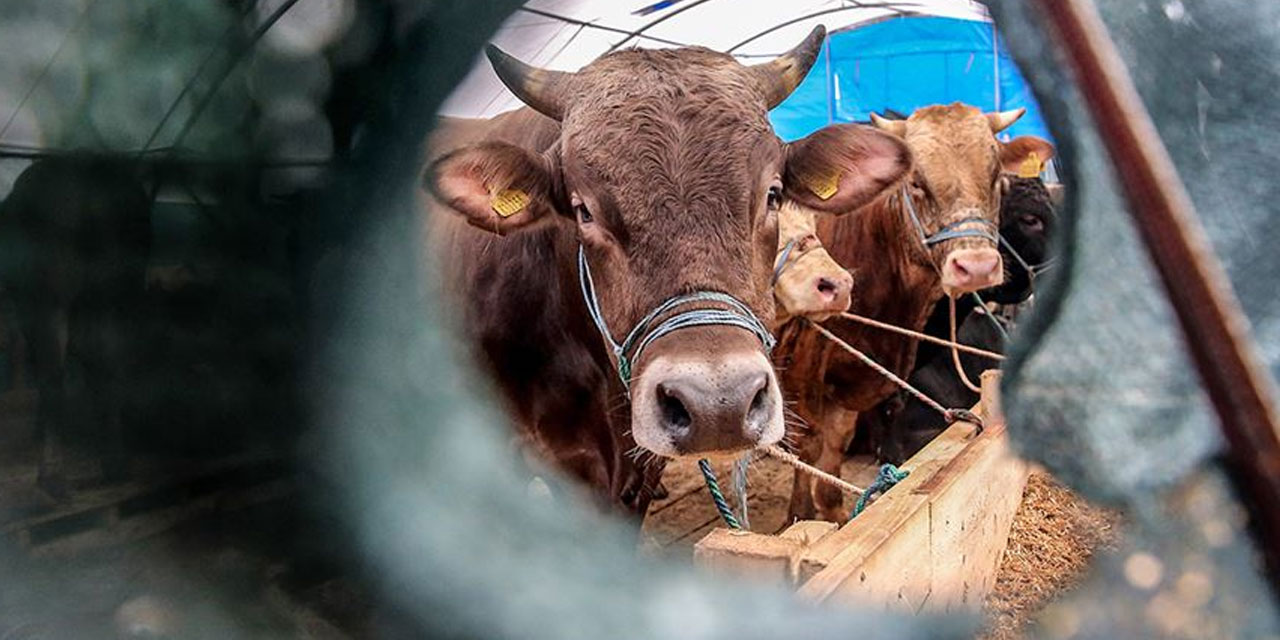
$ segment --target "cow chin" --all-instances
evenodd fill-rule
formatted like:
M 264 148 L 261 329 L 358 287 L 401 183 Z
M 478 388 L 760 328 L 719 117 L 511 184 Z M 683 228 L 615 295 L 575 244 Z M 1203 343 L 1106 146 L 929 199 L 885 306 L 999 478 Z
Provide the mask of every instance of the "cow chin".
M 737 350 L 705 358 L 673 350 L 670 354 L 656 354 L 648 361 L 632 386 L 632 431 L 636 444 L 665 458 L 702 457 L 732 454 L 777 443 L 784 435 L 782 399 L 777 378 L 769 361 L 758 348 L 750 351 Z

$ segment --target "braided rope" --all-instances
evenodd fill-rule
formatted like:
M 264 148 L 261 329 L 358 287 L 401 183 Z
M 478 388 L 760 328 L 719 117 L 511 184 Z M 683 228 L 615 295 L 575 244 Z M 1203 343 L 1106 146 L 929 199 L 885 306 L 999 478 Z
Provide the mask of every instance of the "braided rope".
M 926 249 L 949 240 L 967 237 L 976 237 L 985 239 L 995 242 L 999 242 L 999 235 L 998 230 L 992 230 L 997 226 L 993 222 L 977 216 L 966 217 L 946 225 L 932 234 L 927 233 L 920 219 L 915 207 L 914 200 L 908 191 L 908 187 L 905 183 L 902 189 L 901 196 L 904 206 Z M 970 223 L 981 225 L 976 227 L 961 228 Z
M 732 481 L 738 504 L 738 512 L 740 516 L 740 522 L 744 529 L 749 530 L 751 526 L 748 515 L 748 467 L 752 460 L 752 451 L 747 451 L 735 461 L 733 466 Z
M 797 239 L 793 238 L 787 242 L 777 259 L 771 283 L 771 285 L 776 285 L 785 269 L 789 265 L 788 261 L 791 253 L 797 244 Z
M 809 322 L 811 326 L 846 352 L 856 357 L 866 365 L 882 375 L 901 388 L 909 392 L 923 403 L 944 415 L 948 415 L 950 411 L 896 375 L 860 351 L 845 342 L 825 328 L 815 323 Z
M 891 464 L 883 464 L 880 469 L 875 480 L 859 498 L 856 503 L 849 520 L 854 519 L 863 512 L 872 498 L 878 495 L 882 495 L 909 475 L 909 471 L 899 469 Z
M 811 326 L 846 352 L 854 356 L 868 366 L 942 415 L 948 424 L 961 420 L 975 424 L 980 432 L 983 427 L 982 420 L 970 411 L 963 409 L 950 409 L 946 408 L 860 351 L 845 342 L 825 328 L 816 323 L 810 322 Z
M 959 357 L 959 351 L 953 346 L 951 350 L 952 361 L 959 379 L 968 389 L 976 393 L 981 393 L 981 388 L 973 383 L 969 378 L 963 367 Z M 949 314 L 950 336 L 953 343 L 957 340 L 957 330 L 956 303 L 955 298 L 949 296 Z
M 939 338 L 920 332 L 914 331 L 848 312 L 843 312 L 839 317 L 857 322 L 879 329 L 911 337 L 943 346 L 950 347 L 972 354 L 998 361 L 1005 361 L 1005 356 L 1001 354 L 963 344 L 956 341 L 954 335 L 950 341 Z
M 861 495 L 867 491 L 840 478 L 802 461 L 796 454 L 787 451 L 776 445 L 770 445 L 759 450 L 817 479 L 837 487 L 852 495 Z
M 578 255 L 579 285 L 591 319 L 615 356 L 619 376 L 629 395 L 633 363 L 638 362 L 645 348 L 659 338 L 679 329 L 697 326 L 718 325 L 736 326 L 751 332 L 760 340 L 767 352 L 772 350 L 775 340 L 771 333 L 748 306 L 730 295 L 713 291 L 702 291 L 669 298 L 645 315 L 632 329 L 621 343 L 616 342 L 603 315 L 583 246 L 579 244 Z M 726 305 L 729 309 L 709 308 L 698 308 L 675 313 L 650 330 L 650 324 L 663 315 L 682 305 L 697 302 L 707 302 Z
M 724 495 L 720 488 L 717 478 L 707 459 L 699 459 L 698 465 L 715 506 L 721 517 L 730 529 L 739 530 L 743 528 L 735 516 Z

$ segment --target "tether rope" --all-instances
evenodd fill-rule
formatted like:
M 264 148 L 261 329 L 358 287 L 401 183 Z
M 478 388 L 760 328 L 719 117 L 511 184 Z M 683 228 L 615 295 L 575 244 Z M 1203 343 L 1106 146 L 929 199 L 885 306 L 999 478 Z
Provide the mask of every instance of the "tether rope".
M 946 408 L 860 351 L 845 342 L 825 328 L 815 322 L 808 322 L 812 327 L 845 351 L 854 356 L 868 366 L 942 415 L 946 421 L 950 423 L 961 420 L 972 422 L 981 430 L 983 426 L 981 419 L 970 411 L 963 409 L 950 409 Z
M 954 335 L 950 341 L 923 333 L 907 329 L 848 312 L 843 312 L 839 317 L 861 323 L 871 327 L 911 337 L 943 346 L 950 347 L 975 355 L 998 361 L 1006 360 L 1004 355 L 957 342 Z
M 882 494 L 906 478 L 909 474 L 909 470 L 901 470 L 891 464 L 883 464 L 880 469 L 875 480 L 868 488 L 866 492 L 861 495 L 857 501 L 849 519 L 852 520 L 862 513 L 874 497 Z
M 776 445 L 771 445 L 758 450 L 764 453 L 794 467 L 802 472 L 835 486 L 852 495 L 862 495 L 866 490 L 802 461 L 796 454 L 787 451 Z
M 746 304 L 727 294 L 714 291 L 699 291 L 669 298 L 645 315 L 627 334 L 621 343 L 617 342 L 606 323 L 583 247 L 579 244 L 578 255 L 579 284 L 590 317 L 615 356 L 618 374 L 629 399 L 633 366 L 652 342 L 672 332 L 689 327 L 717 325 L 738 327 L 753 333 L 760 341 L 766 353 L 772 350 L 776 342 L 769 330 Z M 672 313 L 677 308 L 692 303 L 713 303 L 723 305 L 728 308 L 714 308 L 700 307 Z M 671 314 L 651 329 L 651 324 L 667 314 Z
M 951 349 L 952 361 L 958 377 L 962 384 L 972 391 L 981 394 L 981 388 L 971 382 L 963 368 L 959 355 L 959 351 L 956 346 L 957 334 L 957 328 L 956 307 L 955 298 L 948 296 L 949 304 L 949 313 L 950 335 L 953 345 Z
M 742 525 L 737 519 L 722 492 L 715 474 L 707 459 L 700 459 L 697 463 L 716 508 L 719 514 L 730 529 L 738 530 L 742 529 Z

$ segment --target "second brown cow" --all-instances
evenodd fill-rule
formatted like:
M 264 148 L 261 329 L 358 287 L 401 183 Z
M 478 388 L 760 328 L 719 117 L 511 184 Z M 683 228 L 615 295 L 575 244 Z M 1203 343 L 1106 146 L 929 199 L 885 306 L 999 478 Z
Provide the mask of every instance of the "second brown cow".
M 1016 172 L 1026 160 L 1048 161 L 1054 148 L 1045 140 L 1025 135 L 1004 144 L 995 137 L 1020 117 L 1023 110 L 987 114 L 972 106 L 957 104 L 922 108 L 905 120 L 872 119 L 877 127 L 907 142 L 914 158 L 914 170 L 906 182 L 852 215 L 822 219 L 818 231 L 829 253 L 855 274 L 855 291 L 850 311 L 908 329 L 921 330 L 936 302 L 946 295 L 957 296 L 1000 284 L 1004 272 L 996 237 L 1004 172 Z M 775 355 L 789 404 L 811 428 L 798 434 L 801 458 L 837 475 L 859 412 L 870 409 L 897 389 L 894 383 L 824 338 L 802 320 L 784 326 Z M 911 370 L 917 346 L 914 340 L 838 318 L 824 325 L 838 336 L 902 378 Z M 848 518 L 840 492 L 833 487 L 813 484 L 809 476 L 796 474 L 789 519 L 819 517 L 837 522 Z

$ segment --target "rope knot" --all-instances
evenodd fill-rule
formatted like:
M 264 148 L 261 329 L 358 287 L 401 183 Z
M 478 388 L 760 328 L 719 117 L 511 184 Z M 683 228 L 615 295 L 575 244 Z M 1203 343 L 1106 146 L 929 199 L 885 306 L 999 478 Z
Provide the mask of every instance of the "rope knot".
M 953 409 L 947 409 L 943 414 L 948 426 L 958 421 L 970 422 L 977 427 L 977 433 L 981 433 L 985 427 L 984 423 L 981 417 L 971 411 L 964 409 L 955 408 Z
M 881 466 L 874 481 L 868 486 L 866 490 L 859 498 L 850 517 L 850 521 L 862 513 L 871 499 L 886 492 L 909 475 L 909 470 L 900 470 L 895 465 L 887 463 Z

